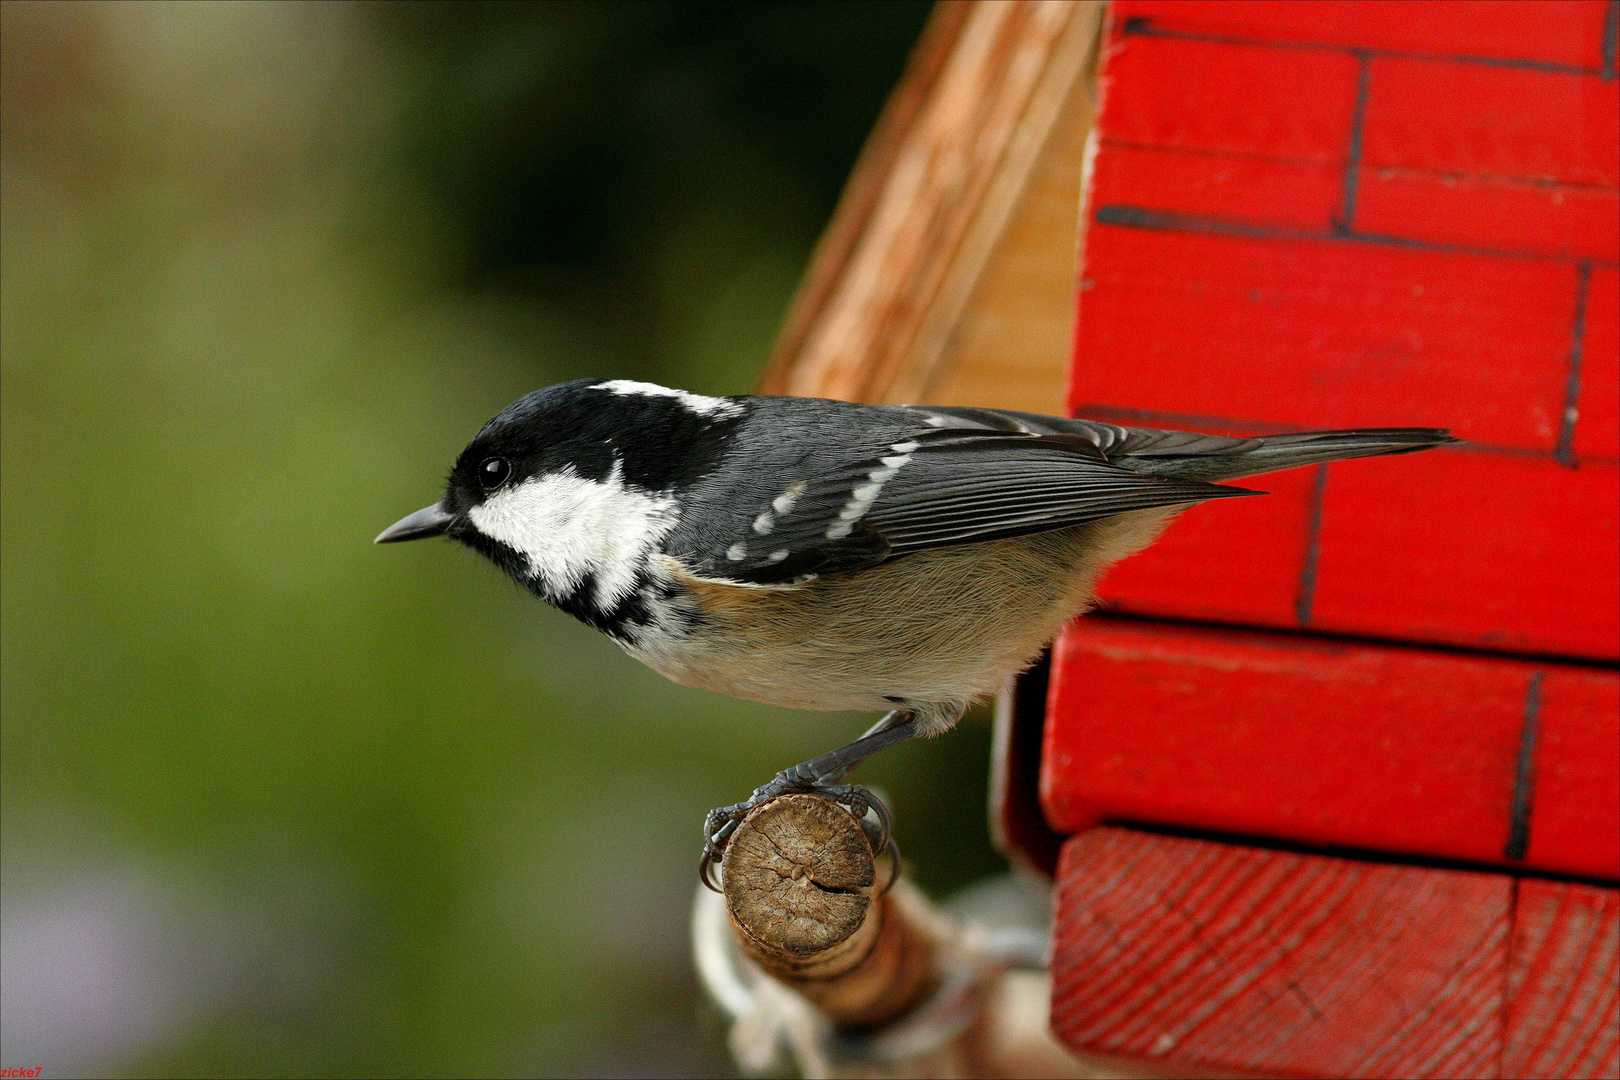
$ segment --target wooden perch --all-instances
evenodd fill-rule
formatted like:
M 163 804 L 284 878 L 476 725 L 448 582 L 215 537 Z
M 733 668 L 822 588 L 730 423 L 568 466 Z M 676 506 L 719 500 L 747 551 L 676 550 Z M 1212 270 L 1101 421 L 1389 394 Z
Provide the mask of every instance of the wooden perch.
M 816 794 L 793 794 L 774 799 L 751 812 L 728 843 L 721 866 L 731 941 L 773 981 L 798 993 L 842 1033 L 842 1059 L 829 1043 L 801 1038 L 796 1048 L 801 1069 L 809 1076 L 865 1076 L 1105 1077 L 1119 1075 L 1075 1058 L 1051 1036 L 1047 1022 L 1049 981 L 1044 971 L 1021 969 L 987 949 L 983 929 L 956 923 L 902 882 L 889 895 L 880 895 L 885 880 L 863 828 L 847 810 Z M 875 1055 L 848 1057 L 850 1047 L 864 1039 L 883 1045 Z
M 864 830 L 848 812 L 820 795 L 787 795 L 756 808 L 744 821 L 726 848 L 722 868 L 727 907 L 740 945 L 767 973 L 806 996 L 844 1028 L 872 1028 L 908 1011 L 929 988 L 932 946 L 922 931 L 900 916 L 891 898 L 873 895 L 877 882 L 874 854 Z

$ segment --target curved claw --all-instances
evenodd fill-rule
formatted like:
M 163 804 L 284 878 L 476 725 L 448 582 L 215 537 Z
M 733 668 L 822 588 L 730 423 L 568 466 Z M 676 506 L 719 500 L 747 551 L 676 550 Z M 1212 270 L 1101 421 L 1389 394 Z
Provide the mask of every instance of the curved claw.
M 892 822 L 886 805 L 880 800 L 871 799 L 871 807 L 879 821 L 879 834 L 882 838 L 882 846 L 886 849 L 892 845 Z
M 723 889 L 717 879 L 712 876 L 711 872 L 715 865 L 715 857 L 718 853 L 707 845 L 700 859 L 699 870 L 700 882 L 712 892 L 721 893 Z
M 721 892 L 718 880 L 712 876 L 712 872 L 727 843 L 738 827 L 746 810 L 746 803 L 735 806 L 713 809 L 707 814 L 704 830 L 704 847 L 699 866 L 700 881 L 712 891 Z
M 889 892 L 898 880 L 901 874 L 901 855 L 897 844 L 891 835 L 884 850 L 889 854 L 891 861 L 891 872 L 887 881 L 881 890 L 876 893 L 876 898 L 881 898 Z

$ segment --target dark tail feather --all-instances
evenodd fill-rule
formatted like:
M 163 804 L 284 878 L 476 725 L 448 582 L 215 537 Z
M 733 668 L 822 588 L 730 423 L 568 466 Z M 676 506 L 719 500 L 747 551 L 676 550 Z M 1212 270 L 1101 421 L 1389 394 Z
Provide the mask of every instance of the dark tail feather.
M 1251 440 L 1249 446 L 1182 458 L 1169 468 L 1170 460 L 1160 459 L 1154 471 L 1187 479 L 1221 481 L 1280 471 L 1303 466 L 1353 458 L 1415 452 L 1459 441 L 1442 429 L 1398 428 L 1303 433 L 1269 436 Z

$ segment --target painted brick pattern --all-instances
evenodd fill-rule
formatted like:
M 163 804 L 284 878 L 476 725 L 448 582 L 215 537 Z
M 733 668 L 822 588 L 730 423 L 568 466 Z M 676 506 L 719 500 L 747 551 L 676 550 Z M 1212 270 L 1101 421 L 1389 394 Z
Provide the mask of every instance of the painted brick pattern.
M 1126 821 L 1264 837 L 1321 847 L 1387 852 L 1613 880 L 1620 877 L 1620 738 L 1620 673 L 1574 665 L 1138 621 L 1088 619 L 1064 636 L 1054 654 L 1041 785 L 1044 814 L 1057 832 L 1076 833 L 1104 821 Z
M 1041 809 L 1064 843 L 1055 947 L 1054 1029 L 1077 1047 L 1220 1071 L 1326 1076 L 1610 1076 L 1617 1070 L 1620 837 L 1620 150 L 1619 0 L 1379 3 L 1303 0 L 1114 0 L 1089 201 L 1070 404 L 1078 416 L 1231 433 L 1380 425 L 1449 427 L 1468 444 L 1415 457 L 1346 462 L 1249 481 L 1272 496 L 1194 509 L 1103 583 L 1106 615 L 1071 626 L 1053 651 L 1041 766 Z M 1114 821 L 1366 853 L 1354 860 L 1134 832 Z M 1583 877 L 1586 883 L 1378 862 L 1390 856 Z
M 1288 852 L 1104 826 L 1086 830 L 1063 843 L 1056 876 L 1052 1029 L 1073 1046 L 1151 1061 L 1162 1075 L 1196 1073 L 1347 1077 L 1612 1077 L 1620 1065 L 1620 891 L 1587 885 Z
M 1513 887 L 1506 875 L 1393 866 L 1149 834 L 1103 826 L 1066 841 L 1059 864 L 1054 943 L 1052 1029 L 1060 1038 L 1093 1051 L 1156 1060 L 1168 1076 L 1189 1065 L 1226 1074 L 1364 1077 L 1499 1077 Z
M 1236 432 L 1372 425 L 1447 426 L 1471 445 L 1395 464 L 1335 463 L 1300 504 L 1297 478 L 1264 478 L 1286 506 L 1225 505 L 1194 510 L 1155 547 L 1106 579 L 1103 597 L 1117 611 L 1318 630 L 1609 661 L 1620 657 L 1620 586 L 1612 556 L 1620 531 L 1620 403 L 1617 399 L 1616 263 L 1620 258 L 1620 83 L 1614 78 L 1616 4 L 1599 1 L 1441 4 L 1146 2 L 1115 2 L 1093 179 L 1070 402 L 1077 415 Z M 1214 557 L 1201 542 L 1228 530 L 1246 541 Z

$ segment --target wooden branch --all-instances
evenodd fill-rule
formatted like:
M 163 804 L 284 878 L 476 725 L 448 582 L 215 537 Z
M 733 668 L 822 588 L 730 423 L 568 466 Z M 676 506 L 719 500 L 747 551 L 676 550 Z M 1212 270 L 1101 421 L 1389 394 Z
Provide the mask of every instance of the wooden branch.
M 723 890 L 733 943 L 773 981 L 797 991 L 848 1037 L 844 1050 L 864 1036 L 890 1047 L 876 1058 L 836 1061 L 828 1056 L 829 1045 L 800 1028 L 795 1053 L 806 1076 L 1003 1077 L 1114 1077 L 1121 1073 L 1075 1057 L 1052 1037 L 1046 1020 L 1051 983 L 1045 971 L 1012 968 L 984 951 L 983 931 L 949 919 L 902 881 L 890 895 L 874 895 L 881 884 L 869 840 L 856 819 L 840 806 L 816 794 L 796 794 L 777 798 L 752 811 L 730 840 L 722 861 Z M 894 1057 L 894 1045 L 907 1047 Z
M 890 897 L 874 897 L 876 878 L 874 855 L 863 829 L 847 811 L 819 795 L 784 795 L 753 810 L 733 836 L 722 860 L 724 893 L 739 945 L 769 974 L 807 997 L 844 1028 L 872 1028 L 908 1011 L 928 989 L 933 947 L 923 932 L 900 916 Z

